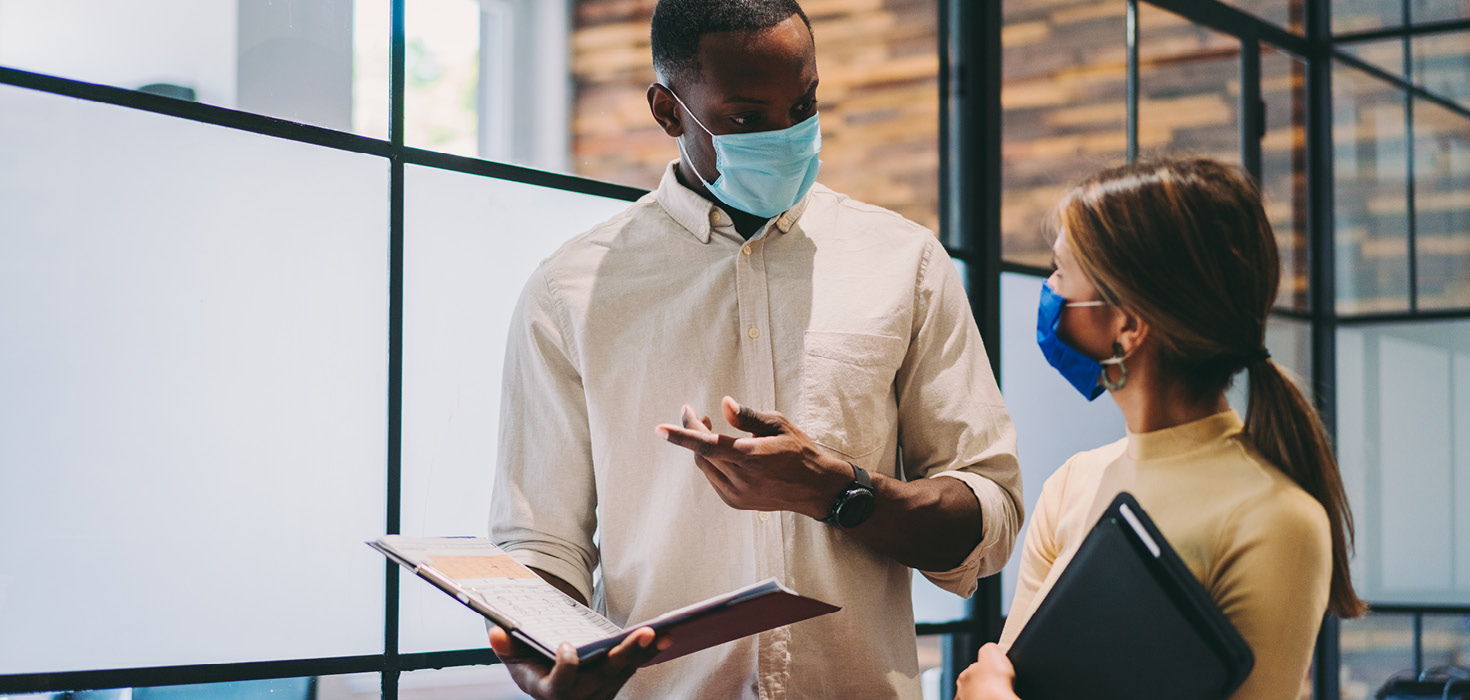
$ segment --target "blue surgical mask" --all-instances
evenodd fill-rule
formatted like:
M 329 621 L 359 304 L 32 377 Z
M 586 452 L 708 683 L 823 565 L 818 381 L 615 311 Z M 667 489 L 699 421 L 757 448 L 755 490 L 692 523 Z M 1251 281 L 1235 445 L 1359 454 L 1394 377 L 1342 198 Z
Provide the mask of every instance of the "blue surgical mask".
M 1103 306 L 1106 302 L 1098 301 L 1070 302 L 1055 292 L 1047 282 L 1043 282 L 1038 310 L 1037 342 L 1048 363 L 1054 368 L 1090 402 L 1103 393 L 1104 388 L 1100 382 L 1104 364 L 1117 364 L 1120 359 L 1110 358 L 1101 362 L 1086 355 L 1067 344 L 1056 334 L 1062 311 L 1067 306 L 1080 307 Z
M 815 182 L 820 165 L 821 131 L 817 114 L 786 129 L 749 133 L 715 134 L 706 127 L 671 89 L 670 93 L 683 106 L 698 126 L 711 135 L 719 176 L 712 184 L 696 171 L 695 175 L 717 199 L 735 209 L 764 218 L 771 218 L 795 206 L 807 193 Z M 686 161 L 691 162 L 680 138 L 679 147 Z

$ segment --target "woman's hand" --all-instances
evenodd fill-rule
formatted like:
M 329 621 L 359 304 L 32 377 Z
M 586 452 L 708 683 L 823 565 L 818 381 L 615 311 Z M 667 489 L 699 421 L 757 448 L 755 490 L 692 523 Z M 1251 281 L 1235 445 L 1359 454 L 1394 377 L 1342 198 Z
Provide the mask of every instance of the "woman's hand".
M 667 637 L 656 640 L 655 631 L 646 627 L 637 630 L 612 649 L 606 656 L 582 667 L 572 646 L 565 643 L 558 649 L 555 664 L 549 663 L 539 654 L 508 635 L 502 628 L 494 627 L 489 630 L 489 640 L 492 649 L 509 670 L 512 678 L 522 690 L 538 700 L 601 700 L 613 698 L 641 665 L 653 659 L 659 651 L 668 647 L 671 641 Z
M 955 700 L 1020 700 L 1013 690 L 1015 671 L 1004 651 L 996 644 L 987 642 L 979 651 L 977 661 L 959 675 Z

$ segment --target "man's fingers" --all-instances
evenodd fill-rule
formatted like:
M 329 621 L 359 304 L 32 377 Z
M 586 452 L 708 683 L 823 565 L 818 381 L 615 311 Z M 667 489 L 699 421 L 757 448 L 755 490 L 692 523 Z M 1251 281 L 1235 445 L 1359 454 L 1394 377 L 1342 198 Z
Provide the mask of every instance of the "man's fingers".
M 576 652 L 570 643 L 563 642 L 556 650 L 556 662 L 549 673 L 545 678 L 545 684 L 551 696 L 557 697 L 562 695 L 571 688 L 577 674 L 579 662 Z
M 734 427 L 757 436 L 768 437 L 783 434 L 786 430 L 786 421 L 779 413 L 769 412 L 763 412 L 738 403 L 732 398 L 727 396 L 722 399 L 722 405 L 727 421 Z
M 696 466 L 702 471 L 716 493 L 725 504 L 733 508 L 739 509 L 743 508 L 740 496 L 741 488 L 735 484 L 728 474 L 715 463 L 696 454 L 694 458 Z
M 711 459 L 738 463 L 744 458 L 744 454 L 734 448 L 735 438 L 702 430 L 697 431 L 669 424 L 662 424 L 656 428 L 668 441 Z
M 728 492 L 733 492 L 734 486 L 729 477 L 718 465 L 702 456 L 695 454 L 694 459 L 695 465 L 705 474 L 707 478 L 716 489 Z
M 649 651 L 653 646 L 655 634 L 651 628 L 645 627 L 638 629 L 627 637 L 609 652 L 608 665 L 608 670 L 614 673 L 624 673 L 631 675 L 641 663 L 651 658 Z M 653 650 L 653 655 L 658 652 Z
M 502 628 L 495 626 L 488 629 L 488 634 L 489 642 L 493 652 L 499 657 L 503 658 L 507 655 L 513 654 L 513 650 L 509 636 Z
M 696 430 L 702 425 L 697 414 L 695 412 L 692 407 L 686 404 L 682 407 L 681 416 L 681 420 L 684 427 L 689 429 Z M 708 428 L 711 426 L 704 426 Z
M 489 641 L 493 652 L 505 663 L 544 663 L 544 658 L 527 646 L 511 637 L 505 630 L 497 626 L 492 626 L 488 632 Z

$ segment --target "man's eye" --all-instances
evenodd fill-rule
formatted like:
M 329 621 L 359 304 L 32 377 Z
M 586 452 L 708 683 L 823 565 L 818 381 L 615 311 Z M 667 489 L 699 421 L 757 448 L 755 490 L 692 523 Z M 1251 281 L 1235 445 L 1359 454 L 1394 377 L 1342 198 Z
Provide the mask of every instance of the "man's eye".
M 799 114 L 808 114 L 815 111 L 817 102 L 814 100 L 796 106 L 796 112 Z
M 754 115 L 735 115 L 730 117 L 731 121 L 738 126 L 747 127 L 754 125 L 758 120 L 758 116 Z

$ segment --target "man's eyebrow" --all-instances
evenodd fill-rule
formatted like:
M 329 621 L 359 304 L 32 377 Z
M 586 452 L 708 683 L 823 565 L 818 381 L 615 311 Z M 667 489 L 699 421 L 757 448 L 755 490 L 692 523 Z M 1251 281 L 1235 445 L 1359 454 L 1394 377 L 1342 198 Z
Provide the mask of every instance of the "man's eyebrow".
M 724 102 L 728 104 L 735 103 L 760 104 L 763 105 L 770 104 L 769 100 L 765 100 L 746 96 L 737 95 L 729 97 Z M 815 92 L 818 86 L 818 80 L 813 80 L 806 91 L 805 95 L 810 95 Z

